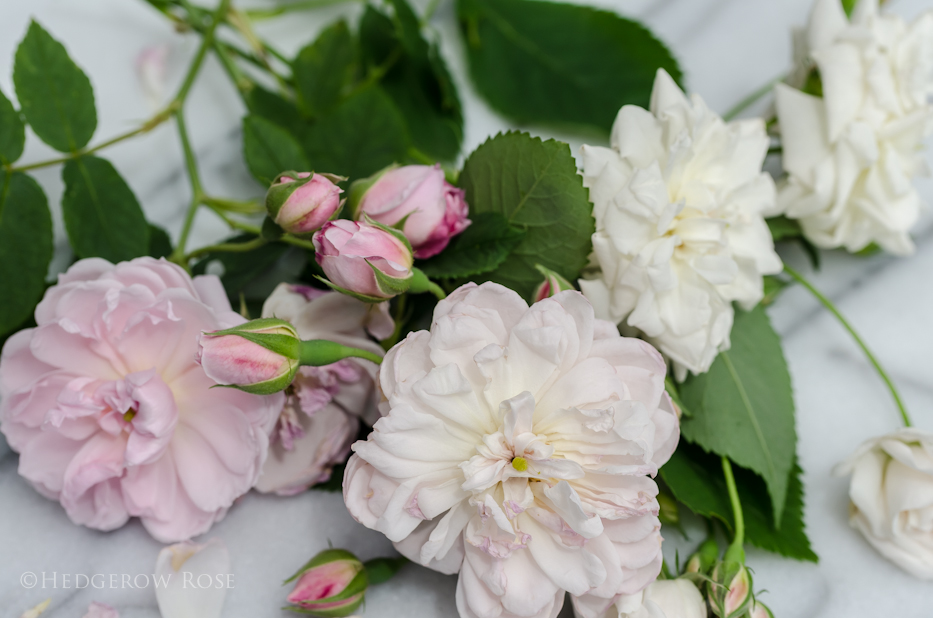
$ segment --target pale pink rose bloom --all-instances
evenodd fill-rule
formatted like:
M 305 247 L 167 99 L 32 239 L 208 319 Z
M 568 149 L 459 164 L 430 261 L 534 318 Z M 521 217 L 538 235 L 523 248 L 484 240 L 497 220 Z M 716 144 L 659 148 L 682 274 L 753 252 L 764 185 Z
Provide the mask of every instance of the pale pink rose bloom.
M 397 238 L 390 233 L 367 223 L 344 220 L 328 221 L 313 237 L 317 261 L 331 282 L 340 287 L 362 295 L 378 298 L 390 298 L 394 295 L 382 291 L 378 286 L 373 267 L 392 278 L 403 279 L 410 277 L 413 260 L 412 252 Z
M 20 453 L 19 472 L 44 496 L 59 501 L 73 522 L 100 530 L 115 530 L 135 515 L 155 539 L 162 541 L 184 539 L 203 533 L 224 516 L 231 503 L 255 484 L 267 453 L 269 436 L 284 400 L 282 395 L 259 397 L 233 389 L 217 389 L 195 361 L 199 332 L 231 327 L 245 320 L 231 309 L 217 276 L 189 277 L 183 269 L 166 261 L 145 257 L 115 265 L 98 258 L 77 261 L 47 292 L 35 312 L 37 327 L 18 332 L 7 341 L 0 356 L 0 427 L 12 448 Z
M 256 488 L 263 493 L 272 492 L 282 495 L 293 495 L 330 478 L 333 466 L 346 460 L 350 446 L 358 434 L 361 418 L 370 425 L 378 418 L 374 378 L 378 367 L 364 359 L 346 359 L 328 366 L 300 368 L 274 431 L 271 450 Z M 287 320 L 293 325 L 302 339 L 326 339 L 381 355 L 384 351 L 366 333 L 383 339 L 392 333 L 394 325 L 388 314 L 388 303 L 369 304 L 339 293 L 298 285 L 280 284 L 263 305 L 263 317 Z
M 565 291 L 529 306 L 516 292 L 494 283 L 464 285 L 436 305 L 431 330 L 414 332 L 387 353 L 379 374 L 384 414 L 366 441 L 356 442 L 344 478 L 344 498 L 356 521 L 385 534 L 402 554 L 421 565 L 446 573 L 460 573 L 456 602 L 462 618 L 554 617 L 560 612 L 566 591 L 588 606 L 609 606 L 618 595 L 633 594 L 647 587 L 659 574 L 662 559 L 656 484 L 651 478 L 674 451 L 679 437 L 678 420 L 664 386 L 666 365 L 658 351 L 642 340 L 621 337 L 613 324 L 595 318 L 593 308 L 579 292 Z
M 343 191 L 327 177 L 321 174 L 314 174 L 310 181 L 300 186 L 291 193 L 274 216 L 275 223 L 291 234 L 307 234 L 320 229 L 323 224 L 330 219 L 339 208 L 341 203 L 340 195 Z M 279 179 L 273 186 L 295 183 L 295 179 L 286 176 Z M 308 178 L 312 173 L 302 172 L 296 175 L 301 179 Z
M 89 605 L 88 609 L 83 618 L 119 618 L 119 614 L 116 609 L 108 605 L 97 602 L 93 602 Z
M 355 215 L 358 219 L 365 213 L 378 222 L 388 226 L 393 226 L 406 218 L 403 231 L 413 246 L 415 258 L 424 259 L 440 253 L 447 245 L 452 237 L 464 231 L 471 223 L 468 218 L 468 206 L 464 198 L 464 192 L 448 183 L 440 166 L 410 165 L 388 170 L 366 191 L 357 208 Z

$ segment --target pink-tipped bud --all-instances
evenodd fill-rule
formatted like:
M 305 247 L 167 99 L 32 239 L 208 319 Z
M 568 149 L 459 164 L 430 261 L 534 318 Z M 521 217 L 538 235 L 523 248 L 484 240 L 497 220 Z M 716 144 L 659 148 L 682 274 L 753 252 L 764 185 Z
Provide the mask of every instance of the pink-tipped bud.
M 536 265 L 537 270 L 543 274 L 545 278 L 543 282 L 537 288 L 534 295 L 534 303 L 546 299 L 562 291 L 575 289 L 573 285 L 565 278 L 558 273 L 540 265 Z
M 294 588 L 287 598 L 288 602 L 294 605 L 296 610 L 326 618 L 349 616 L 362 604 L 368 584 L 367 573 L 362 563 L 351 553 L 341 549 L 329 549 L 318 554 L 286 583 L 298 579 Z
M 339 211 L 341 204 L 340 195 L 343 191 L 334 183 L 341 178 L 326 174 L 317 174 L 309 172 L 287 172 L 278 176 L 267 192 L 265 203 L 269 217 L 280 227 L 287 232 L 296 235 L 310 234 L 319 229 Z
M 219 384 L 235 387 L 254 394 L 269 394 L 283 390 L 290 385 L 298 370 L 301 343 L 296 330 L 286 321 L 275 319 L 259 319 L 225 330 L 201 334 L 196 361 L 202 366 L 206 375 Z
M 370 302 L 380 302 L 406 291 L 411 285 L 413 261 L 412 249 L 401 233 L 372 223 L 336 220 L 328 223 L 313 236 L 317 263 L 321 266 L 334 288 Z
M 753 600 L 751 575 L 743 563 L 726 561 L 716 565 L 711 575 L 712 581 L 708 588 L 708 599 L 714 614 L 722 618 L 731 618 L 744 615 L 751 606 Z
M 440 166 L 410 165 L 386 169 L 369 178 L 355 182 L 350 191 L 351 206 L 354 218 L 359 219 L 365 214 L 383 225 L 394 226 L 404 220 L 403 231 L 413 247 L 415 258 L 424 259 L 440 253 L 447 245 L 452 237 L 464 231 L 470 224 L 464 192 L 448 183 Z
M 748 614 L 748 618 L 774 618 L 774 616 L 770 609 L 762 603 L 756 600 L 754 601 Z

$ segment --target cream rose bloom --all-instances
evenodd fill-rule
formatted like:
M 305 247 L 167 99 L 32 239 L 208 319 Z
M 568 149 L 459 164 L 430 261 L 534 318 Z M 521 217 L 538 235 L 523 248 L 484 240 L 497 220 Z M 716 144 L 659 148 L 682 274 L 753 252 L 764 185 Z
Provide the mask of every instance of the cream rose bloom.
M 606 611 L 599 613 L 601 606 L 593 607 L 593 599 L 588 599 L 589 603 L 574 600 L 577 618 L 707 618 L 707 605 L 697 586 L 686 578 L 655 580 L 643 591 L 630 595 L 620 595 Z
M 837 475 L 851 475 L 850 490 L 850 521 L 881 554 L 917 578 L 933 581 L 933 434 L 916 428 L 907 428 L 863 443 L 849 459 L 834 470 Z
M 562 292 L 529 307 L 516 292 L 494 283 L 464 285 L 436 306 L 431 330 L 413 333 L 387 353 L 379 374 L 385 416 L 376 423 L 368 440 L 355 443 L 344 481 L 344 496 L 351 515 L 366 526 L 384 533 L 410 560 L 445 573 L 460 573 L 456 597 L 461 618 L 555 618 L 563 605 L 565 592 L 608 607 L 618 594 L 635 594 L 656 579 L 662 562 L 656 484 L 651 478 L 674 451 L 679 435 L 678 421 L 664 387 L 665 365 L 659 353 L 644 341 L 621 337 L 613 324 L 595 318 L 591 305 L 577 291 Z
M 822 81 L 822 99 L 783 84 L 776 88 L 777 111 L 782 135 L 784 167 L 789 176 L 779 191 L 778 206 L 789 218 L 798 219 L 807 238 L 821 248 L 843 247 L 852 253 L 874 243 L 899 256 L 912 253 L 915 247 L 907 233 L 918 218 L 922 202 L 911 180 L 929 171 L 923 148 L 924 139 L 933 129 L 933 106 L 929 105 L 933 87 L 933 12 L 926 12 L 909 25 L 898 16 L 879 13 L 877 0 L 861 0 L 848 20 L 838 0 L 816 0 L 807 29 L 797 37 L 798 68 L 792 83 L 801 87 L 805 75 L 815 67 Z
M 633 105 L 622 107 L 612 129 L 611 148 L 582 146 L 584 184 L 589 188 L 597 225 L 593 240 L 595 261 L 600 266 L 599 278 L 580 281 L 581 289 L 596 307 L 597 315 L 639 330 L 672 361 L 679 380 L 689 371 L 699 374 L 708 370 L 718 352 L 727 348 L 734 315 L 733 302 L 750 309 L 763 297 L 763 276 L 783 270 L 762 214 L 775 208 L 775 190 L 771 177 L 760 170 L 770 142 L 760 119 L 726 123 L 695 95 L 688 99 L 665 71 L 659 69 L 651 97 L 650 111 Z

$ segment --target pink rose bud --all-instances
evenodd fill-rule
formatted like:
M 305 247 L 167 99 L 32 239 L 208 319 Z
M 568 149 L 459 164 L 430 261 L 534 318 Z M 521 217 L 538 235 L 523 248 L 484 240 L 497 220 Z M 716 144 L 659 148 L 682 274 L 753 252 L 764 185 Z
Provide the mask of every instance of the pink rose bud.
M 415 258 L 423 259 L 436 255 L 444 249 L 452 237 L 464 231 L 471 224 L 467 218 L 468 207 L 464 199 L 464 192 L 446 182 L 444 173 L 439 166 L 412 165 L 387 169 L 369 178 L 355 182 L 350 191 L 350 200 L 354 218 L 360 219 L 365 212 L 375 221 L 388 226 L 394 226 L 404 221 L 403 231 L 413 247 Z
M 708 587 L 708 599 L 714 614 L 720 618 L 731 618 L 745 615 L 750 608 L 753 601 L 751 575 L 743 563 L 729 561 L 718 563 L 712 573 L 712 581 Z
M 753 601 L 751 609 L 748 614 L 748 618 L 774 618 L 774 616 L 770 609 L 762 603 L 757 601 Z
M 365 592 L 368 586 L 368 576 L 363 564 L 352 553 L 339 549 L 329 549 L 318 554 L 285 583 L 298 580 L 287 601 L 295 606 L 295 610 L 321 617 L 343 617 L 351 615 L 363 602 Z
M 279 175 L 270 187 L 265 198 L 265 205 L 270 218 L 286 232 L 297 235 L 313 233 L 338 212 L 342 203 L 340 197 L 342 190 L 334 183 L 343 179 L 334 175 L 308 172 L 286 172 Z
M 534 295 L 534 302 L 548 298 L 562 291 L 575 289 L 573 285 L 566 279 L 558 273 L 538 264 L 536 266 L 537 270 L 543 274 L 545 278 L 543 282 L 537 288 Z
M 328 221 L 313 237 L 317 262 L 330 280 L 328 284 L 335 289 L 369 302 L 380 302 L 406 291 L 411 285 L 413 261 L 412 249 L 401 233 L 377 224 L 344 220 Z
M 290 385 L 298 371 L 301 345 L 297 332 L 291 324 L 282 320 L 269 318 L 254 320 L 226 330 L 202 333 L 199 340 L 199 348 L 196 360 L 202 367 L 206 375 L 220 385 L 231 386 L 250 393 L 265 395 L 283 390 Z

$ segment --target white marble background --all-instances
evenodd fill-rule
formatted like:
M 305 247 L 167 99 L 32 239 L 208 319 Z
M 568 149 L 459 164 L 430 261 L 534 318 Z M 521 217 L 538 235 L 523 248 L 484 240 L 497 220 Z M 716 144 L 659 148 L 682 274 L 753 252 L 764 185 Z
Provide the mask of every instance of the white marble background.
M 799 288 L 786 292 L 769 312 L 783 337 L 795 389 L 800 460 L 805 473 L 808 530 L 820 564 L 799 563 L 755 550 L 748 552 L 758 588 L 769 589 L 763 598 L 779 618 L 898 617 L 930 616 L 933 586 L 910 577 L 882 559 L 846 523 L 846 482 L 831 476 L 830 469 L 864 439 L 896 428 L 899 419 L 886 390 L 857 348 L 830 316 Z M 123 618 L 158 617 L 153 590 L 26 589 L 19 583 L 22 573 L 151 573 L 159 547 L 136 522 L 109 534 L 73 526 L 58 505 L 41 497 L 16 474 L 17 458 L 0 440 L 0 615 L 14 616 L 49 596 L 54 600 L 48 618 L 79 618 L 93 599 L 118 607 Z M 195 35 L 177 35 L 161 16 L 139 0 L 3 0 L 0 4 L 0 87 L 10 97 L 13 53 L 33 16 L 60 40 L 89 75 L 97 96 L 99 123 L 95 143 L 135 126 L 159 107 L 140 90 L 133 61 L 144 48 L 166 44 L 170 49 L 166 94 L 174 91 L 199 40 Z M 790 52 L 789 29 L 804 22 L 811 0 L 584 0 L 643 20 L 672 47 L 686 72 L 688 85 L 721 112 L 785 69 Z M 916 230 L 917 254 L 907 260 L 880 256 L 864 259 L 837 253 L 824 254 L 824 268 L 814 279 L 857 327 L 899 384 L 918 427 L 933 428 L 933 351 L 932 218 L 927 214 Z M 279 610 L 287 591 L 278 584 L 303 562 L 330 542 L 367 558 L 390 553 L 388 541 L 351 521 L 338 495 L 311 492 L 287 499 L 249 494 L 206 537 L 220 536 L 230 548 L 236 587 L 228 595 L 225 617 L 258 618 L 287 615 Z M 240 101 L 215 61 L 210 59 L 188 102 L 188 121 L 208 192 L 238 198 L 262 193 L 247 175 L 240 153 Z M 151 133 L 104 151 L 134 189 L 148 217 L 177 235 L 189 194 L 176 133 L 169 122 Z M 371 590 L 365 614 L 374 618 L 454 617 L 454 579 L 410 565 L 391 583 Z M 490 135 L 509 127 L 469 86 L 450 0 L 445 0 L 431 23 L 442 36 L 444 53 L 458 82 L 466 116 L 464 151 L 469 152 Z M 358 5 L 295 15 L 264 24 L 260 32 L 290 54 L 338 14 L 357 15 Z M 64 242 L 58 204 L 62 190 L 59 168 L 36 171 L 53 204 L 59 245 Z M 202 244 L 222 236 L 225 228 L 208 213 L 201 213 L 194 241 Z M 889 8 L 909 18 L 933 6 L 931 0 L 893 0 Z M 55 154 L 30 135 L 23 162 L 47 159 Z M 933 181 L 919 182 L 927 201 L 933 201 Z M 785 256 L 796 267 L 806 267 L 801 254 Z M 690 547 L 672 537 L 667 551 Z M 568 138 L 576 152 L 580 141 Z

